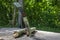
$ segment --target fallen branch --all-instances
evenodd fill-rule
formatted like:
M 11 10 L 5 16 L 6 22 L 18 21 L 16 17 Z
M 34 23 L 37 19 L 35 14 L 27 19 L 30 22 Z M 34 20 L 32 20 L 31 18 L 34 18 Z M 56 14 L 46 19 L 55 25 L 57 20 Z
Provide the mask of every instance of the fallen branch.
M 15 38 L 21 37 L 21 36 L 25 35 L 29 36 L 30 35 L 28 30 L 27 29 L 27 28 L 23 29 L 22 29 L 18 31 L 14 31 L 13 36 Z M 35 33 L 36 28 L 35 27 L 31 27 L 33 28 L 30 28 L 31 35 Z

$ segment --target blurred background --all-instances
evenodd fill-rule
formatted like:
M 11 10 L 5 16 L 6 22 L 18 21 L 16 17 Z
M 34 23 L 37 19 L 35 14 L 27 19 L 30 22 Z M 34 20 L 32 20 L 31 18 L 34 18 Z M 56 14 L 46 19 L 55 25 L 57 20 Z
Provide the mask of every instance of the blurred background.
M 24 0 L 23 4 L 24 4 L 23 6 L 24 6 L 24 12 L 25 12 L 25 14 L 27 15 L 27 18 L 28 18 L 31 27 L 36 27 L 38 30 L 44 30 L 44 31 L 53 31 L 53 32 L 60 32 L 60 0 Z M 15 7 L 14 7 L 13 2 L 16 2 L 17 0 L 0 0 L 0 28 L 16 28 L 18 26 L 18 20 L 17 19 L 18 19 L 18 10 L 17 9 L 15 10 Z M 15 10 L 15 11 L 14 11 Z

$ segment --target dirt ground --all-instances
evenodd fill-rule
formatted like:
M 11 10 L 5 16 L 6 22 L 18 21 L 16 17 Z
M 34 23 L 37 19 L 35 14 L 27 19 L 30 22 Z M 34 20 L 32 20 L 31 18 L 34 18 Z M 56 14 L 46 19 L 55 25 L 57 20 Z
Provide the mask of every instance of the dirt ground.
M 17 30 L 21 30 L 18 28 L 0 28 L 0 38 L 3 38 L 5 40 L 60 40 L 60 33 L 58 33 L 50 32 L 42 31 L 38 30 L 40 31 L 36 30 L 37 32 L 34 37 L 28 37 L 25 35 L 19 38 L 17 38 L 15 39 L 12 35 L 13 31 Z

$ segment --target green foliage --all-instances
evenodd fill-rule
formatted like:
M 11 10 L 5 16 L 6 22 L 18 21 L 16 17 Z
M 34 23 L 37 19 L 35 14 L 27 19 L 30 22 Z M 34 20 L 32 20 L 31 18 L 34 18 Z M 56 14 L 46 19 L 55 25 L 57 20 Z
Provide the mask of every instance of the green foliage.
M 25 13 L 26 13 L 29 20 L 30 25 L 33 26 L 37 27 L 37 29 L 48 30 L 48 29 L 51 30 L 52 28 L 53 32 L 55 29 L 56 32 L 60 27 L 60 1 L 58 0 L 24 0 L 24 7 Z M 0 0 L 0 24 L 1 26 L 6 25 L 10 22 L 8 21 L 11 20 L 13 15 L 13 8 L 14 10 L 13 2 L 17 0 L 2 0 L 4 1 Z M 53 30 L 53 29 L 54 29 L 54 30 Z
M 12 2 L 13 4 L 14 0 L 2 0 L 4 1 L 0 0 L 0 26 L 3 26 L 8 24 L 10 22 L 8 21 L 12 19 L 12 15 L 13 11 L 12 8 L 13 10 Z
M 52 7 L 53 3 L 51 1 L 47 0 L 25 0 L 24 3 L 25 1 L 24 5 L 25 11 L 27 14 L 28 18 L 30 22 L 31 27 L 32 26 L 36 26 L 37 28 L 44 27 L 59 28 L 60 28 L 60 20 L 59 15 L 60 17 L 59 12 L 60 14 L 59 10 L 60 11 L 57 5 L 53 6 Z

